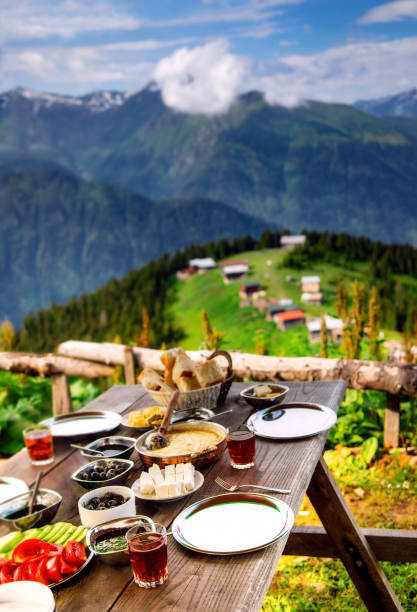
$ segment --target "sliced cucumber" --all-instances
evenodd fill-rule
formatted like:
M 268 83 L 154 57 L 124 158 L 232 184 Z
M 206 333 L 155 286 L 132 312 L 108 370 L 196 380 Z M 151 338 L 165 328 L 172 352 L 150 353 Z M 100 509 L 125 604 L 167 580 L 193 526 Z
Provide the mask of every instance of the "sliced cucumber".
M 2 554 L 12 550 L 22 541 L 24 536 L 22 532 L 18 531 L 14 531 L 0 538 L 0 554 Z
M 46 525 L 40 529 L 39 539 L 46 541 L 46 539 L 45 539 L 48 534 L 52 532 L 52 529 L 56 526 L 54 525 Z
M 75 532 L 76 528 L 77 527 L 73 526 L 70 528 L 62 534 L 62 536 L 55 541 L 55 543 L 63 545 L 70 539 L 71 539 L 71 535 Z
M 57 522 L 59 523 L 54 524 L 52 530 L 46 535 L 45 540 L 45 541 L 50 542 L 53 537 L 61 530 L 63 525 L 65 525 L 65 523 L 61 522 Z
M 73 527 L 71 524 L 67 523 L 63 523 L 60 529 L 60 530 L 57 531 L 53 537 L 49 537 L 48 541 L 51 543 L 54 543 L 58 541 L 67 531 Z
M 78 526 L 75 531 L 71 536 L 71 540 L 74 541 L 81 541 L 85 536 L 87 530 L 86 528 L 82 526 Z

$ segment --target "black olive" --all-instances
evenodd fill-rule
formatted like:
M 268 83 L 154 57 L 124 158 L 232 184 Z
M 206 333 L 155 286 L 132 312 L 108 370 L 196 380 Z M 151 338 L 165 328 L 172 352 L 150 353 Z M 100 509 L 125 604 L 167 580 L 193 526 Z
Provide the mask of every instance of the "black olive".
M 107 509 L 105 508 L 107 507 L 105 503 L 100 503 L 97 508 L 99 510 Z
M 91 475 L 91 479 L 94 480 L 98 480 L 99 478 L 99 473 L 97 471 L 93 471 Z
M 116 474 L 115 470 L 111 469 L 109 469 L 106 475 L 108 480 L 109 479 L 113 478 L 117 475 Z

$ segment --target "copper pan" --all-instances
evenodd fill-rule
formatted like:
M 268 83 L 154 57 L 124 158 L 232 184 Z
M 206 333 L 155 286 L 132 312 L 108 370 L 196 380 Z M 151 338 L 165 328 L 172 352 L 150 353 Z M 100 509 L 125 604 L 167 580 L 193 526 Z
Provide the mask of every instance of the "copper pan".
M 150 467 L 153 463 L 157 463 L 161 467 L 171 464 L 191 462 L 198 467 L 213 463 L 219 459 L 226 446 L 226 441 L 227 429 L 219 424 L 197 420 L 195 421 L 188 421 L 185 423 L 178 423 L 170 426 L 169 431 L 195 429 L 204 429 L 218 433 L 222 436 L 219 442 L 203 451 L 178 455 L 166 456 L 162 457 L 151 454 L 144 446 L 145 439 L 149 432 L 142 434 L 137 440 L 135 447 L 143 463 L 146 467 Z

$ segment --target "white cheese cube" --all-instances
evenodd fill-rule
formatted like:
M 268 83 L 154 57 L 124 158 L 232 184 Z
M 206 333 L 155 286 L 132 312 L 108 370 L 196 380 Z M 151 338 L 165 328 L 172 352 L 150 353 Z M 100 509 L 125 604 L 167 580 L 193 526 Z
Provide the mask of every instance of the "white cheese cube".
M 188 473 L 185 473 L 184 476 L 184 485 L 186 490 L 189 491 L 193 489 L 194 487 L 194 473 L 190 474 L 188 470 Z
M 151 476 L 146 472 L 142 472 L 139 481 L 139 490 L 141 494 L 150 495 L 152 495 L 155 491 L 154 483 Z
M 164 498 L 169 496 L 169 485 L 165 483 L 160 483 L 162 484 L 156 484 L 155 488 L 156 494 L 156 498 Z
M 165 481 L 164 480 L 162 473 L 158 465 L 157 464 L 153 464 L 149 469 L 149 474 L 152 478 L 155 484 L 161 484 Z
M 179 463 L 175 465 L 176 474 L 178 475 L 184 473 L 184 463 Z
M 174 482 L 175 480 L 175 464 L 170 464 L 165 467 L 165 479 L 166 481 L 169 477 L 174 476 Z
M 186 477 L 187 476 L 191 477 L 195 477 L 194 476 L 195 469 L 193 464 L 191 463 L 186 463 L 184 466 L 184 481 Z
M 169 495 L 170 497 L 174 497 L 181 494 L 179 491 L 178 486 L 176 485 L 180 484 L 175 482 L 173 483 L 168 485 L 169 491 Z

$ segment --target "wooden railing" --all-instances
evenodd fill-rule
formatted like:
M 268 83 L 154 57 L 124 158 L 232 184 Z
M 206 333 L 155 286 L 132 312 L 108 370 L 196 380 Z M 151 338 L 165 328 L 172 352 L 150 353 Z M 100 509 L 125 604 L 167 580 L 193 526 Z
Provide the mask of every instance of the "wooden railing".
M 229 351 L 232 358 L 235 375 L 240 378 L 247 378 L 251 380 L 292 381 L 345 380 L 349 388 L 360 390 L 375 390 L 385 392 L 387 397 L 384 432 L 384 443 L 394 448 L 399 445 L 400 423 L 400 397 L 417 397 L 417 365 L 342 359 L 325 359 L 312 357 L 294 358 L 265 356 Z M 70 357 L 113 366 L 120 365 L 124 367 L 126 384 L 134 384 L 136 369 L 147 367 L 161 369 L 160 357 L 163 351 L 108 343 L 98 343 L 75 341 L 70 340 L 59 345 L 57 353 Z M 206 359 L 211 351 L 187 351 L 195 361 L 200 362 Z
M 0 370 L 8 371 L 16 373 L 22 373 L 29 376 L 35 376 L 50 377 L 52 382 L 52 410 L 54 415 L 60 414 L 71 411 L 72 405 L 68 381 L 68 377 L 79 377 L 92 378 L 105 377 L 113 375 L 115 367 L 96 362 L 50 354 L 44 355 L 29 353 L 22 353 L 0 352 Z

